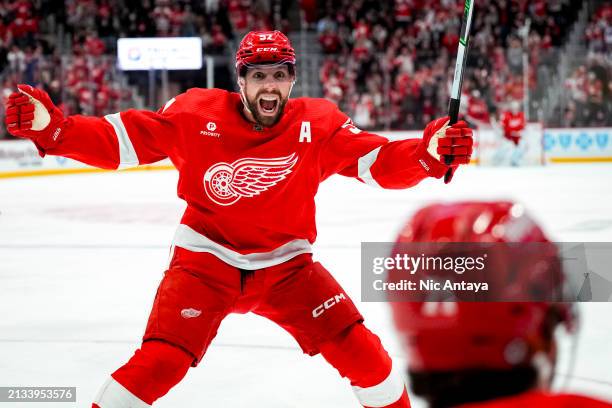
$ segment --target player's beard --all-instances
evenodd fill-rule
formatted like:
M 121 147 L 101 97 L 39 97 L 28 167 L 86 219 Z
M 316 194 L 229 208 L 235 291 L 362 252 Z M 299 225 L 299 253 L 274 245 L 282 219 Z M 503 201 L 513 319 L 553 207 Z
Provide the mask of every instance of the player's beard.
M 261 91 L 251 100 L 245 97 L 248 109 L 249 109 L 255 120 L 258 124 L 266 127 L 270 127 L 276 124 L 280 119 L 284 111 L 284 108 L 288 100 L 288 97 L 284 99 L 279 91 L 269 92 Z M 273 116 L 265 116 L 260 113 L 258 101 L 259 97 L 262 93 L 274 94 L 279 97 L 279 104 L 277 108 L 276 114 Z

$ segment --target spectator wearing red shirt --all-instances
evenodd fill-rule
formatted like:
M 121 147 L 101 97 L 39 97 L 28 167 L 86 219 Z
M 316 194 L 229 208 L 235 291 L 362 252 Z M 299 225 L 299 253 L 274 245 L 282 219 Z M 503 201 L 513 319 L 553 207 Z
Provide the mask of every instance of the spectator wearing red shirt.
M 224 33 L 221 26 L 218 24 L 213 24 L 211 32 L 212 42 L 212 46 L 219 51 L 225 48 L 227 44 L 227 38 Z
M 455 55 L 457 52 L 457 46 L 459 39 L 458 34 L 454 30 L 449 27 L 445 33 L 442 39 L 442 44 L 449 54 L 450 55 Z
M 362 62 L 369 57 L 371 53 L 372 45 L 369 40 L 365 38 L 360 38 L 356 43 L 353 49 L 352 57 L 358 62 Z
M 410 0 L 395 0 L 395 18 L 398 23 L 407 23 L 411 20 L 412 14 L 412 5 Z
M 339 52 L 341 47 L 340 39 L 336 33 L 329 29 L 326 29 L 319 37 L 319 41 L 325 54 L 335 54 Z
M 301 9 L 303 10 L 306 23 L 311 24 L 316 22 L 317 18 L 317 0 L 301 0 L 300 3 Z
M 11 31 L 12 36 L 15 40 L 19 40 L 26 36 L 27 31 L 28 33 L 28 28 L 25 23 L 25 19 L 22 17 L 16 17 L 8 26 L 8 31 Z
M 89 32 L 85 39 L 84 45 L 84 49 L 87 55 L 94 56 L 100 56 L 104 54 L 106 49 L 104 42 L 93 32 Z
M 359 40 L 369 38 L 371 33 L 371 28 L 369 24 L 362 20 L 359 20 L 355 25 L 353 31 L 353 36 L 356 41 Z
M 482 99 L 479 91 L 475 89 L 471 93 L 468 98 L 467 107 L 467 111 L 466 115 L 469 122 L 474 123 L 478 127 L 490 124 L 490 117 L 488 109 L 486 102 Z

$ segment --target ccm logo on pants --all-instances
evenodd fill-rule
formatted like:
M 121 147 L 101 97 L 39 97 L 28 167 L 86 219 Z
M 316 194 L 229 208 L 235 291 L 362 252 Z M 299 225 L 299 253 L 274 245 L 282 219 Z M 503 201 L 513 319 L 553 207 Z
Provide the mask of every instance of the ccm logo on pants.
M 323 314 L 325 310 L 329 309 L 342 300 L 346 300 L 345 294 L 341 293 L 327 300 L 322 304 L 313 309 L 312 314 L 313 317 L 316 318 Z

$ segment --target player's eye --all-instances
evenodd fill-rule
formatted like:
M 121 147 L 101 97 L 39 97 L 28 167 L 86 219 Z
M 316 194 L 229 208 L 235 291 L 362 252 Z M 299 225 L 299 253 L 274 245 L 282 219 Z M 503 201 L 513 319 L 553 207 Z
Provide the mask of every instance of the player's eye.
M 253 78 L 258 80 L 262 80 L 265 76 L 262 72 L 256 72 L 253 74 Z
M 275 73 L 275 79 L 280 80 L 284 80 L 286 77 L 285 73 L 281 71 L 279 71 Z

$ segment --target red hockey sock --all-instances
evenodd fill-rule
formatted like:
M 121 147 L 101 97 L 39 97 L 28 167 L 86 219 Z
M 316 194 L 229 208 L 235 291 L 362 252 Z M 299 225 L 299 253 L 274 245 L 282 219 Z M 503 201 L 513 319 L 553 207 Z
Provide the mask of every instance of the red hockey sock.
M 392 361 L 377 336 L 370 331 L 362 324 L 358 323 L 353 325 L 330 341 L 321 345 L 320 350 L 323 357 L 338 370 L 341 375 L 348 378 L 359 401 L 365 407 L 406 408 L 410 406 L 405 386 L 402 377 L 392 370 Z
M 182 349 L 161 341 L 146 341 L 127 363 L 112 374 L 112 378 L 107 382 L 97 398 L 93 408 L 107 408 L 140 406 L 144 407 L 150 405 L 156 400 L 164 395 L 185 376 L 194 358 Z

